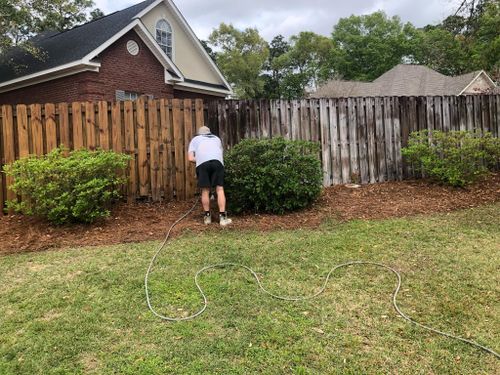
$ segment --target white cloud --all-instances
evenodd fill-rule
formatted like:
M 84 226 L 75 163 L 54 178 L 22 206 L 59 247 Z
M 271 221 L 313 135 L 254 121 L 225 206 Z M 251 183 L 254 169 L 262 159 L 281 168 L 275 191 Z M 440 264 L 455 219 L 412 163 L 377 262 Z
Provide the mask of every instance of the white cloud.
M 347 17 L 353 14 L 359 15 L 372 13 L 377 10 L 383 10 L 390 16 L 398 15 L 403 22 L 410 22 L 417 26 L 437 23 L 458 8 L 457 0 L 428 0 L 424 1 L 408 0 L 351 0 L 347 1 L 335 0 L 216 0 L 209 1 L 193 0 L 174 0 L 176 4 L 200 39 L 206 39 L 212 30 L 222 22 L 234 24 L 237 28 L 256 27 L 264 38 L 269 41 L 278 34 L 282 34 L 288 37 L 301 31 L 312 31 L 325 35 L 329 35 L 339 18 Z M 95 0 L 97 6 L 107 13 L 119 10 L 138 2 L 133 0 Z

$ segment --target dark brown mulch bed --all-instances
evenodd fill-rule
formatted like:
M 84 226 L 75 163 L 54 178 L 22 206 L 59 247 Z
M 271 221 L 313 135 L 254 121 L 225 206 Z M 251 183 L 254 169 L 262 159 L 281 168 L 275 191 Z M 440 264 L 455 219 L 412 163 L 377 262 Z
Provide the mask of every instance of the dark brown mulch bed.
M 325 189 L 319 201 L 308 210 L 281 216 L 273 215 L 247 215 L 234 218 L 234 223 L 229 230 L 253 229 L 258 230 L 313 228 L 328 218 L 340 221 L 346 221 L 354 219 L 377 219 L 443 212 L 478 206 L 488 203 L 500 201 L 500 174 L 496 174 L 487 180 L 465 189 L 458 189 L 434 185 L 424 181 L 393 182 L 362 186 L 358 189 L 336 186 Z M 125 204 L 118 205 L 109 218 L 92 225 L 52 226 L 41 220 L 20 215 L 4 216 L 0 219 L 0 254 L 30 251 L 40 251 L 45 249 L 97 245 L 104 245 L 162 239 L 169 226 L 193 205 L 193 201 L 156 204 L 145 203 Z M 175 229 L 174 235 L 186 229 L 199 232 L 224 230 L 214 224 L 208 227 L 201 225 L 200 207 L 196 213 L 190 216 Z

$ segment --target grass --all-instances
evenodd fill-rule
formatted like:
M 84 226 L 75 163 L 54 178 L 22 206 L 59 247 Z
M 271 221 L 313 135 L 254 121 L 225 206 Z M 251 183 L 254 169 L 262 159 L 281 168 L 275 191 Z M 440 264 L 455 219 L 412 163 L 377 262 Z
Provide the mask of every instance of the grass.
M 201 374 L 372 374 L 383 373 L 412 374 L 491 374 L 500 372 L 500 361 L 470 346 L 435 335 L 408 324 L 396 315 L 389 301 L 395 282 L 394 275 L 372 267 L 352 267 L 335 273 L 325 294 L 313 301 L 292 303 L 270 299 L 258 291 L 251 275 L 239 269 L 214 270 L 202 275 L 201 281 L 210 301 L 206 312 L 194 321 L 173 324 L 159 321 L 146 309 L 142 277 L 157 243 L 146 243 L 4 256 L 0 260 L 0 374 Z M 328 222 L 316 230 L 283 231 L 264 233 L 227 231 L 204 234 L 188 233 L 173 241 L 159 260 L 151 279 L 153 304 L 163 313 L 181 316 L 200 308 L 200 298 L 192 282 L 193 273 L 204 265 L 226 261 L 249 265 L 260 274 L 266 287 L 277 293 L 306 294 L 317 289 L 332 265 L 349 260 L 362 259 L 386 263 L 399 269 L 404 277 L 400 303 L 403 310 L 416 319 L 439 329 L 467 337 L 500 351 L 500 279 L 500 208 L 499 204 L 437 216 L 379 221 L 356 221 L 345 224 Z

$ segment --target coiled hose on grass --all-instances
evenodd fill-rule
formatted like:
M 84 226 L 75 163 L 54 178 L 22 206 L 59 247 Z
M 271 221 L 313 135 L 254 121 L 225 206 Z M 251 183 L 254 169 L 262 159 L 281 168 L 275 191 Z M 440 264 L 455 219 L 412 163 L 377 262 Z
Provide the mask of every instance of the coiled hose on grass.
M 393 268 L 387 265 L 379 263 L 367 261 L 351 261 L 333 266 L 328 273 L 322 286 L 317 293 L 307 296 L 283 296 L 274 294 L 265 289 L 255 271 L 247 266 L 234 263 L 222 263 L 206 266 L 196 272 L 194 279 L 195 284 L 203 300 L 203 305 L 201 309 L 189 316 L 180 318 L 174 317 L 169 317 L 157 312 L 152 306 L 150 296 L 148 285 L 149 277 L 152 271 L 155 261 L 167 243 L 174 227 L 193 212 L 198 203 L 197 199 L 193 206 L 183 215 L 171 225 L 163 241 L 152 258 L 148 267 L 145 277 L 145 291 L 147 304 L 149 309 L 154 315 L 163 320 L 173 322 L 180 322 L 194 319 L 200 315 L 206 310 L 208 302 L 207 298 L 199 283 L 199 277 L 202 273 L 211 269 L 233 267 L 242 268 L 250 272 L 255 279 L 260 290 L 272 297 L 280 300 L 289 301 L 301 301 L 313 299 L 323 293 L 326 288 L 332 273 L 340 268 L 357 265 L 366 265 L 375 266 L 390 271 L 396 276 L 397 282 L 396 287 L 392 295 L 392 304 L 398 314 L 407 321 L 424 329 L 446 337 L 452 339 L 458 340 L 485 351 L 500 359 L 500 354 L 493 350 L 487 347 L 470 340 L 447 333 L 425 325 L 414 320 L 405 314 L 398 305 L 397 298 L 402 282 L 401 274 Z

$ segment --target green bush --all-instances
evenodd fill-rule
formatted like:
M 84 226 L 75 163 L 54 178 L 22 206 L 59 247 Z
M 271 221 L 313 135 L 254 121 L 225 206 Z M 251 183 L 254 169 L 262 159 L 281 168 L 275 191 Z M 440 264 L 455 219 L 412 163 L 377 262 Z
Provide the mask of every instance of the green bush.
M 93 151 L 84 150 L 74 151 L 66 155 L 63 149 L 57 148 L 45 156 L 39 157 L 32 156 L 18 160 L 12 164 L 4 167 L 5 173 L 14 177 L 14 183 L 11 187 L 16 194 L 22 197 L 22 201 L 17 200 L 9 201 L 7 207 L 28 215 L 33 215 L 45 218 L 56 224 L 61 224 L 71 222 L 92 222 L 99 218 L 109 216 L 108 207 L 112 202 L 120 197 L 119 188 L 126 180 L 123 171 L 127 164 L 128 156 L 108 151 Z
M 322 172 L 319 158 L 319 144 L 301 141 L 288 141 L 281 138 L 268 140 L 244 140 L 229 151 L 225 158 L 225 168 L 226 172 L 225 185 L 230 210 L 237 213 L 247 211 L 276 213 L 281 214 L 285 212 L 303 208 L 311 204 L 320 194 L 322 187 Z
M 434 131 L 422 131 L 411 133 L 408 146 L 401 151 L 409 162 L 413 163 L 416 170 L 433 179 L 442 183 L 458 187 L 462 187 L 475 181 L 486 174 L 497 166 L 500 160 L 500 139 L 492 137 L 491 133 L 484 133 L 468 131 L 452 131 L 448 132 Z

